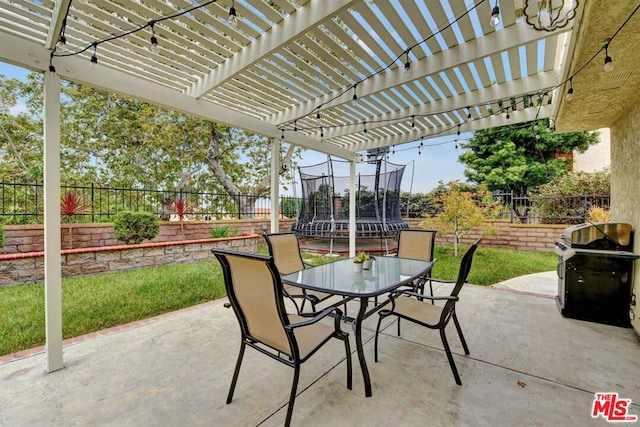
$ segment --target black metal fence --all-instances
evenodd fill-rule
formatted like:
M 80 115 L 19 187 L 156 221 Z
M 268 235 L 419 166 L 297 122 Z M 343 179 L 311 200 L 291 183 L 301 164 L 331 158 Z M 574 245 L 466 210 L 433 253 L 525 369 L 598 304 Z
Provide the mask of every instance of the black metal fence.
M 177 213 L 169 207 L 172 201 L 182 200 L 192 207 L 188 212 L 188 218 L 194 220 L 204 220 L 254 218 L 269 217 L 271 205 L 268 197 L 245 195 L 233 195 L 185 190 L 162 190 L 146 188 L 124 188 L 104 187 L 92 184 L 87 186 L 61 185 L 61 195 L 71 191 L 82 198 L 83 203 L 90 203 L 91 208 L 87 212 L 74 215 L 74 222 L 110 222 L 119 211 L 140 211 L 156 213 L 162 220 L 168 220 Z M 0 221 L 6 224 L 19 224 L 42 223 L 44 211 L 43 183 L 10 183 L 0 182 Z M 279 202 L 279 215 L 287 217 L 295 217 L 297 200 L 293 197 L 281 196 Z
M 586 195 L 532 196 L 520 196 L 513 193 L 498 193 L 494 194 L 495 200 L 502 204 L 501 219 L 509 219 L 513 223 L 575 224 L 584 222 L 588 217 L 591 207 L 599 207 L 606 210 L 610 210 L 610 195 Z
M 246 195 L 233 195 L 185 190 L 162 190 L 146 188 L 124 188 L 104 187 L 92 184 L 85 186 L 61 185 L 61 194 L 71 191 L 91 205 L 91 210 L 74 216 L 74 222 L 110 222 L 119 211 L 142 211 L 156 213 L 161 219 L 168 220 L 177 213 L 168 207 L 171 201 L 182 200 L 194 208 L 188 214 L 188 219 L 199 220 L 262 218 L 270 216 L 271 206 L 269 197 Z M 582 195 L 538 197 L 520 196 L 510 193 L 498 193 L 493 196 L 500 209 L 496 217 L 518 223 L 564 223 L 568 224 L 584 222 L 591 207 L 596 206 L 609 209 L 611 198 L 607 195 Z M 0 182 L 0 222 L 7 224 L 43 223 L 43 183 L 10 183 Z M 400 198 L 401 212 L 404 218 L 419 218 L 436 214 L 423 194 L 413 195 L 402 192 Z M 279 216 L 294 219 L 303 200 L 291 196 L 281 196 L 279 200 Z

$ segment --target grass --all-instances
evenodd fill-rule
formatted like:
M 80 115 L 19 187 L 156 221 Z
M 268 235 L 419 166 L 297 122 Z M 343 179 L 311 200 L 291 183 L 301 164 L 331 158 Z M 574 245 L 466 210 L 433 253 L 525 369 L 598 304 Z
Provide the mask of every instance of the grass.
M 468 282 L 479 285 L 490 285 L 504 281 L 508 279 L 534 273 L 548 271 L 555 271 L 557 264 L 557 256 L 553 253 L 494 248 L 487 248 L 480 246 L 475 254 Z M 458 257 L 453 256 L 453 247 L 437 245 L 435 249 L 435 256 L 437 260 L 431 273 L 434 278 L 449 280 L 456 279 L 461 259 L 466 247 L 460 248 Z
M 63 338 L 69 338 L 147 318 L 222 297 L 225 293 L 221 270 L 215 261 L 198 262 L 156 267 L 150 267 L 127 271 L 64 279 L 62 286 L 63 316 Z M 0 287 L 0 356 L 39 346 L 45 344 L 44 287 L 42 283 Z M 469 279 L 470 284 L 489 285 L 514 277 L 537 272 L 555 270 L 557 259 L 553 253 L 546 253 L 487 248 L 481 247 L 477 250 Z M 438 260 L 434 266 L 433 277 L 443 279 L 456 279 L 463 247 L 458 257 L 453 257 L 453 247 L 437 245 L 435 255 Z M 341 258 L 304 254 L 304 260 L 312 264 L 331 262 Z M 266 245 L 260 245 L 258 253 L 267 253 Z
M 62 286 L 63 318 L 63 338 L 70 338 L 191 306 L 225 296 L 222 273 L 216 262 L 204 261 L 170 266 L 150 267 L 127 271 L 64 279 Z M 45 344 L 44 287 L 42 283 L 5 287 L 0 287 L 0 356 L 39 346 Z

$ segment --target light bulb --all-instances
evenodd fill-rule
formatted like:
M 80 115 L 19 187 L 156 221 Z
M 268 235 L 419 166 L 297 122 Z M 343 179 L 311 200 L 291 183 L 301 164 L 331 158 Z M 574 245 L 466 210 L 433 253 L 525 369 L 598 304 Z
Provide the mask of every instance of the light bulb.
M 59 39 L 56 45 L 56 50 L 61 53 L 65 52 L 66 50 L 66 38 L 64 35 L 60 35 Z
M 153 35 L 152 34 L 150 42 L 151 41 L 150 51 L 156 54 L 158 54 L 160 51 L 160 47 L 158 43 L 157 39 L 155 35 Z
M 92 55 L 90 62 L 90 69 L 94 70 L 97 68 L 98 60 L 96 54 Z
M 605 58 L 604 63 L 604 68 L 605 72 L 609 72 L 613 71 L 614 67 L 613 62 L 611 57 L 607 55 Z
M 231 27 L 236 28 L 237 26 L 237 16 L 235 7 L 232 6 L 229 10 L 229 13 L 228 22 Z
M 411 63 L 408 61 L 407 61 L 404 66 L 405 73 L 410 73 L 411 67 Z
M 492 15 L 489 23 L 492 27 L 496 27 L 500 22 L 499 11 L 499 7 L 496 5 L 492 10 Z
M 565 99 L 568 101 L 572 100 L 573 96 L 573 89 L 571 86 L 567 92 L 565 96 Z

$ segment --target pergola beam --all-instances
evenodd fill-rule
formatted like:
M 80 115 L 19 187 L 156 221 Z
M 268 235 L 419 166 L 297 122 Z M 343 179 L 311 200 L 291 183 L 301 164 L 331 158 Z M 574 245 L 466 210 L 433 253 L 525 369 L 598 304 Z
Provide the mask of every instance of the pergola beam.
M 51 20 L 51 24 L 49 27 L 47 36 L 46 45 L 48 49 L 53 49 L 57 43 L 59 38 L 60 33 L 62 29 L 67 10 L 72 0 L 56 0 Z
M 185 91 L 187 95 L 198 98 L 222 85 L 269 55 L 287 45 L 308 31 L 315 28 L 323 22 L 340 13 L 358 1 L 352 0 L 325 0 L 321 2 L 312 1 L 300 9 L 294 14 L 286 18 L 276 25 L 268 32 L 262 35 L 251 44 L 244 48 L 234 56 L 196 82 Z

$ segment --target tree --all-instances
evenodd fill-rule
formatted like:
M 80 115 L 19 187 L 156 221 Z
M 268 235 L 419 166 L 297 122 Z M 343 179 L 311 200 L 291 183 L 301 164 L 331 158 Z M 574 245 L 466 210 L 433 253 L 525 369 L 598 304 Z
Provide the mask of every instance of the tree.
M 582 152 L 598 141 L 598 134 L 594 132 L 577 132 L 562 134 L 556 134 L 549 128 L 546 120 L 537 121 L 538 131 L 534 129 L 535 123 L 506 126 L 476 131 L 472 139 L 462 145 L 467 151 L 458 157 L 466 167 L 464 174 L 472 182 L 486 184 L 490 191 L 511 192 L 522 195 L 526 194 L 530 189 L 538 187 L 565 173 L 569 170 L 569 162 L 557 154 L 569 154 L 575 149 Z M 536 140 L 536 134 L 541 137 Z
M 480 228 L 483 233 L 491 234 L 495 232 L 492 226 L 487 226 L 485 221 L 490 215 L 491 211 L 500 208 L 494 203 L 485 204 L 492 199 L 491 194 L 483 184 L 479 185 L 475 192 L 476 201 L 473 193 L 469 191 L 462 191 L 465 185 L 453 180 L 447 184 L 448 191 L 435 192 L 433 204 L 441 207 L 439 213 L 432 217 L 426 217 L 419 226 L 426 229 L 435 229 L 444 234 L 452 234 L 454 242 L 454 255 L 458 256 L 458 243 L 463 236 L 470 233 L 475 228 Z
M 61 159 L 62 181 L 68 184 L 94 182 L 104 185 L 130 187 L 149 187 L 169 189 L 195 189 L 216 193 L 239 195 L 239 211 L 249 215 L 253 214 L 255 197 L 268 194 L 270 186 L 270 164 L 271 150 L 268 138 L 225 126 L 203 119 L 63 80 L 61 104 Z M 12 179 L 16 176 L 42 178 L 42 74 L 30 73 L 26 83 L 0 76 L 0 91 L 0 161 L 2 172 Z M 290 165 L 301 151 L 291 145 L 281 149 L 282 165 Z M 24 98 L 28 112 L 17 115 L 8 112 Z M 286 168 L 281 166 L 280 175 L 287 179 Z
M 16 79 L 8 79 L 0 74 L 0 180 L 5 181 L 38 179 L 42 179 L 43 133 L 43 122 L 38 114 L 33 114 L 36 101 L 40 100 L 40 111 L 42 107 L 42 92 L 37 90 L 38 81 L 35 75 L 30 74 L 28 82 L 22 82 Z

